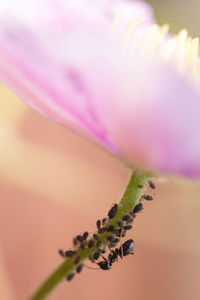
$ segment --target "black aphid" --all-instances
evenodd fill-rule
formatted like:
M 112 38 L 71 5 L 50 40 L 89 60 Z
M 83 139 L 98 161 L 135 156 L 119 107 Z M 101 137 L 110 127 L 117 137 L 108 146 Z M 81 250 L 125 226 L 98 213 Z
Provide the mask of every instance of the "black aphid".
M 105 224 L 107 220 L 107 218 L 103 218 L 102 221 L 102 225 L 106 225 Z
M 70 281 L 74 278 L 75 274 L 74 273 L 72 273 L 70 274 L 65 278 L 69 281 Z
M 76 269 L 77 274 L 78 273 L 82 273 L 81 272 L 83 268 L 83 264 L 80 264 Z
M 71 257 L 75 255 L 76 253 L 76 251 L 70 250 L 69 250 L 65 252 L 65 257 Z
M 123 228 L 123 230 L 121 234 L 121 236 L 122 238 L 126 236 L 126 229 Z
M 110 253 L 108 256 L 108 263 L 110 264 L 114 263 L 114 259 L 112 254 Z
M 115 239 L 115 237 L 111 235 L 107 237 L 108 241 L 113 242 Z
M 81 235 L 77 235 L 76 239 L 80 242 L 84 241 L 83 240 L 82 236 Z
M 123 226 L 123 222 L 122 221 L 118 221 L 118 225 L 121 229 Z
M 93 256 L 94 260 L 96 260 L 100 257 L 100 253 L 99 252 L 95 252 Z
M 74 261 L 75 264 L 79 264 L 81 257 L 80 256 L 76 257 L 76 259 Z
M 129 224 L 133 222 L 133 218 L 129 215 L 126 215 L 121 219 L 127 223 L 129 223 Z
M 127 215 L 123 216 L 122 220 L 126 222 L 128 222 L 130 220 L 131 216 L 130 215 Z
M 117 248 L 114 250 L 112 250 L 112 262 L 118 261 L 119 251 L 119 249 Z M 116 252 L 116 250 L 117 250 L 117 251 Z
M 119 249 L 117 248 L 113 251 L 115 252 L 115 256 L 117 256 L 118 258 L 119 253 Z
M 108 255 L 108 261 L 111 263 L 115 263 L 113 262 L 118 261 L 119 252 L 118 248 L 117 248 L 114 250 L 110 251 L 112 252 Z M 116 252 L 115 250 L 117 249 L 118 250 Z
M 87 231 L 83 233 L 82 238 L 83 241 L 87 240 L 87 239 L 89 235 L 89 233 Z
M 155 189 L 156 187 L 154 183 L 150 180 L 149 181 L 149 185 L 151 189 Z
M 142 203 L 138 203 L 135 207 L 133 211 L 133 214 L 141 212 L 143 209 L 143 204 Z
M 107 229 L 108 232 L 114 232 L 115 230 L 114 226 L 112 225 L 110 225 Z
M 61 249 L 59 249 L 58 252 L 60 255 L 60 256 L 65 257 L 64 251 Z
M 88 244 L 88 248 L 92 248 L 94 245 L 94 241 L 92 240 L 90 240 Z
M 130 219 L 126 222 L 129 224 L 131 224 L 134 220 L 131 216 Z
M 97 234 L 93 234 L 93 238 L 96 240 L 98 240 L 98 235 Z
M 113 242 L 116 243 L 117 243 L 121 240 L 119 238 L 115 238 Z
M 122 244 L 122 245 L 119 249 L 119 254 L 121 258 L 124 256 L 126 256 L 130 254 L 133 254 L 134 245 L 134 241 L 131 239 L 128 240 Z
M 127 225 L 123 227 L 125 228 L 123 229 L 130 230 L 132 229 L 132 225 Z
M 102 261 L 98 263 L 99 267 L 103 270 L 110 270 L 112 268 L 112 264 L 110 262 L 106 261 Z
M 118 210 L 118 204 L 116 204 L 109 210 L 108 215 L 109 219 L 113 219 L 116 215 Z
M 143 195 L 143 198 L 148 201 L 152 201 L 153 199 L 154 198 L 150 195 Z
M 124 228 L 119 228 L 117 231 L 117 237 L 121 237 L 121 236 L 123 229 Z
M 98 230 L 101 226 L 101 221 L 99 220 L 97 220 L 96 224 Z
M 106 252 L 106 250 L 104 249 L 100 249 L 98 250 L 102 253 L 100 254 L 105 254 Z

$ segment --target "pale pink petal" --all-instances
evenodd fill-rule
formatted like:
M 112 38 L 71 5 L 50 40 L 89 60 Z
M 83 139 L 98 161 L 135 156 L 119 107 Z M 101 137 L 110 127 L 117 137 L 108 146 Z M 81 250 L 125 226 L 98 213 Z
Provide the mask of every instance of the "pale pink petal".
M 181 75 L 171 66 L 158 62 L 152 61 L 150 62 L 137 59 L 137 61 L 133 59 L 131 69 L 126 69 L 121 66 L 121 76 L 116 79 L 116 83 L 121 79 L 120 85 L 125 87 L 120 91 L 117 87 L 115 96 L 105 100 L 106 102 L 97 101 L 96 106 L 99 113 L 99 118 L 103 120 L 105 128 L 110 133 L 122 156 L 129 164 L 141 167 L 145 169 L 153 170 L 173 175 L 178 175 L 190 178 L 200 178 L 200 141 L 199 137 L 200 127 L 200 94 L 185 77 Z
M 101 0 L 57 1 L 49 0 L 19 1 L 4 0 L 0 6 L 1 17 L 0 38 L 0 78 L 18 93 L 20 97 L 42 113 L 65 126 L 89 136 L 111 149 L 117 151 L 112 139 L 105 131 L 103 124 L 99 122 L 95 109 L 92 105 L 92 95 L 90 89 L 91 83 L 83 66 L 82 57 L 92 49 L 95 57 L 96 47 L 102 47 L 102 58 L 107 48 L 103 49 L 104 44 L 108 42 L 108 35 L 115 14 L 119 11 L 122 15 L 123 22 L 127 22 L 131 16 L 137 18 L 145 17 L 147 23 L 152 21 L 152 11 L 145 3 L 134 1 L 124 1 L 120 0 L 112 1 Z M 92 66 L 85 62 L 88 70 L 92 70 Z M 129 14 L 123 14 L 128 10 Z M 99 59 L 97 55 L 95 60 Z

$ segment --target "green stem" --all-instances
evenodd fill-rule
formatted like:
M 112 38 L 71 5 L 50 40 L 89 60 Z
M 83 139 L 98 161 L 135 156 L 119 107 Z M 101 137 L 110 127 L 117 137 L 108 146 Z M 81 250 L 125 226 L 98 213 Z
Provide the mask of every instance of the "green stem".
M 76 256 L 66 259 L 47 279 L 30 299 L 31 300 L 41 300 L 45 299 L 54 288 L 63 280 L 76 269 L 77 265 L 73 262 L 77 256 L 81 256 L 80 263 L 82 263 L 87 259 L 88 259 L 90 255 L 94 254 L 97 249 L 96 244 L 91 248 L 82 249 L 78 249 Z M 119 204 L 118 209 L 118 214 L 105 226 L 111 225 L 118 226 L 117 222 L 122 219 L 123 216 L 130 213 L 139 201 L 141 197 L 149 178 L 149 176 L 141 173 L 137 171 L 133 171 L 130 180 L 123 196 Z M 108 233 L 104 232 L 106 233 L 99 234 L 101 240 L 104 245 L 108 244 L 107 237 Z

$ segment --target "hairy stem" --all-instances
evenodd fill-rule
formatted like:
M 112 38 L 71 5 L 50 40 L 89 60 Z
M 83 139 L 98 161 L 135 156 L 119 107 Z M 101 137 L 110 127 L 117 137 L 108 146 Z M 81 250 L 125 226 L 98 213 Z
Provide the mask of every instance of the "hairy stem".
M 94 242 L 94 246 L 90 248 L 87 248 L 88 241 L 86 244 L 86 248 L 84 249 L 79 248 L 75 256 L 66 259 L 47 279 L 30 299 L 31 300 L 41 300 L 45 299 L 48 295 L 59 283 L 66 278 L 66 276 L 74 272 L 77 266 L 74 261 L 80 255 L 80 260 L 79 264 L 82 263 L 97 251 L 96 242 L 93 238 L 91 238 Z M 141 173 L 137 171 L 133 171 L 129 182 L 119 204 L 118 209 L 117 215 L 106 224 L 106 226 L 111 225 L 115 226 L 117 229 L 117 223 L 121 220 L 123 216 L 130 213 L 139 201 L 149 178 L 148 175 Z M 108 232 L 101 233 L 103 234 L 98 234 L 100 239 L 104 245 L 108 244 L 108 239 L 107 241 Z

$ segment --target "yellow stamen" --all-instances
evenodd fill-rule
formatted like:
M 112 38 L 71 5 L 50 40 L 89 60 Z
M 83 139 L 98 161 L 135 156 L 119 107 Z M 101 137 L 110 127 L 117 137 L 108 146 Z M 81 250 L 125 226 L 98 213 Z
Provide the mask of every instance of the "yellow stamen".
M 137 20 L 133 19 L 130 21 L 125 29 L 124 33 L 123 34 L 123 39 L 126 41 L 130 40 L 137 28 L 143 23 L 144 19 L 145 18 L 140 18 L 140 19 L 136 21 Z
M 119 23 L 122 16 L 121 13 L 118 13 L 116 14 L 111 27 L 110 32 L 112 35 L 114 33 Z
M 189 79 L 198 84 L 200 80 L 200 68 L 199 45 L 199 38 L 192 39 L 188 35 L 188 33 L 186 29 L 181 30 L 177 35 L 168 35 L 169 27 L 168 23 L 160 27 L 155 24 L 148 26 L 142 28 L 142 30 L 138 30 L 141 25 L 145 20 L 142 18 L 138 19 L 131 19 L 128 23 L 123 31 L 119 30 L 121 40 L 129 45 L 130 45 L 130 51 L 137 50 L 137 54 L 138 53 L 145 56 L 145 58 L 152 60 L 153 58 L 162 60 L 163 62 L 167 61 L 175 66 L 179 72 L 186 74 Z M 117 14 L 114 20 L 111 28 L 111 32 L 117 31 L 118 26 L 123 17 L 121 14 Z

